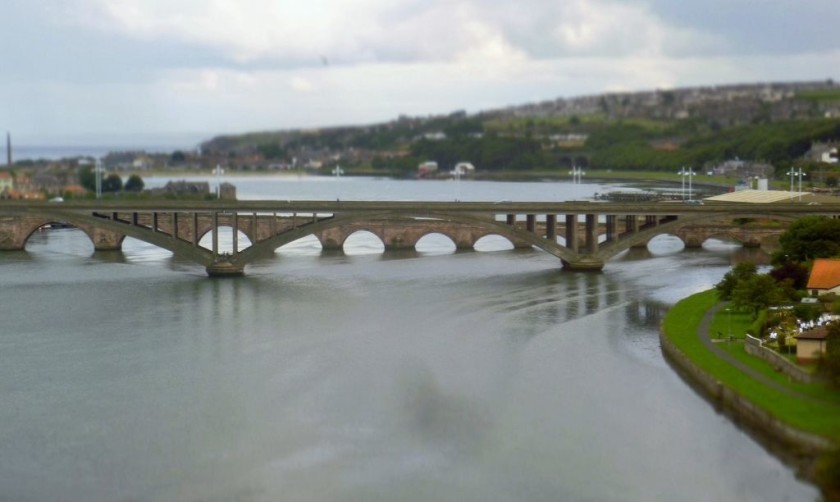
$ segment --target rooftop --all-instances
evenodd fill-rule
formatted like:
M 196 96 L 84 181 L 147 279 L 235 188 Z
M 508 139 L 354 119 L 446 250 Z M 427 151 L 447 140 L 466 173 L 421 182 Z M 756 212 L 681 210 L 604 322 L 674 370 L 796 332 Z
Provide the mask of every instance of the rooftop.
M 840 259 L 816 259 L 813 264 L 807 286 L 808 289 L 831 289 L 840 286 Z
M 759 190 L 747 189 L 709 197 L 703 200 L 715 202 L 775 203 L 796 202 L 803 201 L 803 203 L 819 202 L 840 202 L 840 198 L 827 195 L 817 194 L 810 192 L 795 192 L 775 190 Z
M 828 330 L 826 326 L 820 326 L 813 329 L 804 332 L 796 336 L 797 339 L 802 339 L 819 340 L 826 339 L 828 335 Z

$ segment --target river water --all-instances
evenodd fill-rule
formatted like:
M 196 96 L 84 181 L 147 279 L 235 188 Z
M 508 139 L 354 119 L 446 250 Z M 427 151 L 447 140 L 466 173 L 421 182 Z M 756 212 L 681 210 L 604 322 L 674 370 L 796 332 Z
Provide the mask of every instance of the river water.
M 666 309 L 684 296 L 713 286 L 743 250 L 711 240 L 703 250 L 685 250 L 676 238 L 664 236 L 610 261 L 601 274 L 564 273 L 557 259 L 542 252 L 513 250 L 504 239 L 486 237 L 475 252 L 460 252 L 442 235 L 423 238 L 416 252 L 382 254 L 382 244 L 364 233 L 351 236 L 343 253 L 323 253 L 314 239 L 295 242 L 266 260 L 249 266 L 243 279 L 209 280 L 201 268 L 131 238 L 120 253 L 96 253 L 78 229 L 37 232 L 22 252 L 0 253 L 0 403 L 0 500 L 372 501 L 641 500 L 815 500 L 819 493 L 696 394 L 663 359 L 656 333 Z M 367 179 L 291 178 L 232 179 L 243 199 L 567 200 L 585 198 L 616 187 L 557 183 L 422 182 Z

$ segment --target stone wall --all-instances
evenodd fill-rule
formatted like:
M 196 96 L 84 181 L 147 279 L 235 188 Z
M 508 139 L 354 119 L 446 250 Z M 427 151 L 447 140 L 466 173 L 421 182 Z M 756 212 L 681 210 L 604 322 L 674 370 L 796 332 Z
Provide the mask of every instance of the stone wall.
M 763 343 L 760 339 L 747 335 L 745 342 L 745 349 L 747 353 L 753 356 L 761 358 L 773 366 L 775 370 L 782 372 L 797 381 L 805 383 L 814 383 L 820 381 L 819 377 L 799 367 L 774 350 L 763 347 Z

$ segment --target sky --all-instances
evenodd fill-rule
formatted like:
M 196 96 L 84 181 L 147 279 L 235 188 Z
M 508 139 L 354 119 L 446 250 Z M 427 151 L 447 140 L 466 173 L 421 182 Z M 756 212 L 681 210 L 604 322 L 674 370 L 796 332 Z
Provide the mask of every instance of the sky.
M 840 0 L 128 0 L 4 0 L 0 13 L 0 131 L 10 131 L 17 141 L 31 144 L 170 140 L 196 143 L 216 135 L 254 131 L 380 123 L 405 115 L 422 116 L 465 110 L 471 113 L 518 104 L 602 93 L 735 83 L 837 79 L 840 66 Z

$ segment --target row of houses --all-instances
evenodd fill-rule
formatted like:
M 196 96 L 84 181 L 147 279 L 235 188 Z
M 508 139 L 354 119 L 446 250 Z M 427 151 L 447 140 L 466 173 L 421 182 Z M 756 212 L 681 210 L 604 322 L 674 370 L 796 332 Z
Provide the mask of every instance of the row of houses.
M 86 190 L 72 180 L 62 180 L 57 176 L 47 173 L 38 173 L 31 176 L 25 175 L 14 175 L 9 171 L 0 171 L 0 199 L 31 200 L 45 200 L 49 195 L 62 194 L 83 194 Z
M 814 298 L 827 294 L 840 295 L 840 259 L 815 259 L 810 272 L 808 282 L 806 287 Z M 801 363 L 812 363 L 817 361 L 821 355 L 826 354 L 829 323 L 820 323 L 816 325 L 810 325 L 796 336 L 797 344 L 797 361 Z

